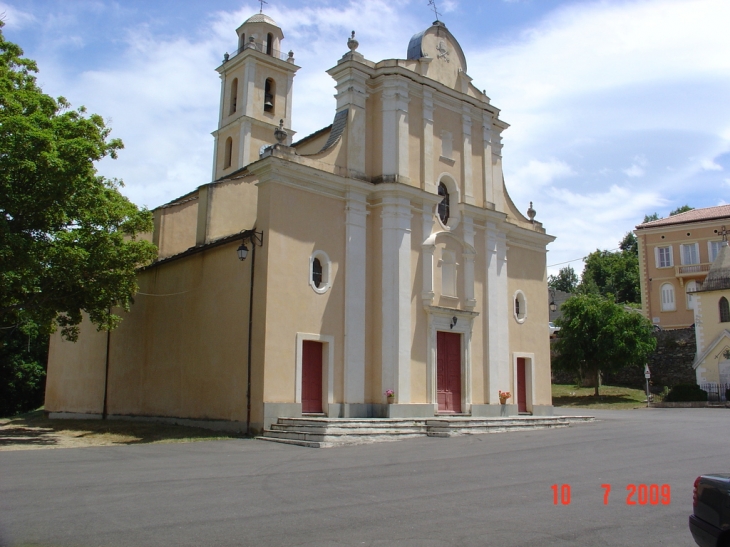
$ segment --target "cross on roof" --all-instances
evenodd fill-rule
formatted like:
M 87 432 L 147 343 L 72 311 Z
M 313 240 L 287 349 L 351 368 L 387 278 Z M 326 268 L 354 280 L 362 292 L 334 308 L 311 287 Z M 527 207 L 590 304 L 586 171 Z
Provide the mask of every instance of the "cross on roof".
M 263 13 L 263 5 L 266 4 L 268 5 L 268 2 L 265 0 L 257 0 L 259 1 L 261 5 L 260 9 L 260 13 Z
M 431 5 L 436 17 L 437 22 L 438 20 L 439 22 L 439 16 L 441 15 L 438 11 L 437 9 L 436 0 L 429 0 L 428 4 L 430 7 Z
M 725 226 L 722 226 L 718 234 L 722 236 L 723 239 L 722 240 L 726 242 L 728 241 L 727 237 L 728 235 L 728 231 L 727 231 Z

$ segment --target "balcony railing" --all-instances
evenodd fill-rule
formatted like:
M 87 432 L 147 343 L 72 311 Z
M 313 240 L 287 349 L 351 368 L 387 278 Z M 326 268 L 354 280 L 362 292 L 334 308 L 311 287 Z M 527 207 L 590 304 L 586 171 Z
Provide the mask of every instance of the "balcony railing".
M 294 63 L 294 55 L 292 50 L 287 53 L 283 53 L 277 50 L 269 49 L 266 43 L 262 42 L 249 41 L 248 43 L 236 50 L 232 54 L 224 53 L 224 62 L 225 62 L 248 49 L 252 49 L 284 61 Z
M 701 264 L 683 265 L 675 267 L 677 277 L 682 277 L 690 275 L 699 274 L 703 274 L 708 272 L 712 264 L 710 263 L 703 263 Z

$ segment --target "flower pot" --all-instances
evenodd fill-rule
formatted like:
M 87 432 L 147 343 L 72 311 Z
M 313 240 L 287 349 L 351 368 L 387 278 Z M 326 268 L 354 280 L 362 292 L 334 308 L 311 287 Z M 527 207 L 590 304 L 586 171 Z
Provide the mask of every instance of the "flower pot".
M 387 397 L 387 403 L 390 404 L 394 404 L 394 396 L 391 396 Z

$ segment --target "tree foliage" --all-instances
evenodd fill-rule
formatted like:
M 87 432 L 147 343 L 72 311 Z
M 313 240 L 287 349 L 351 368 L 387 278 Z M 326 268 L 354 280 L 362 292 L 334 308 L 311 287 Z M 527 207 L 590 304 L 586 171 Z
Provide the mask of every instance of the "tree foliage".
M 585 264 L 578 292 L 582 294 L 597 294 L 607 297 L 613 297 L 617 302 L 634 304 L 641 302 L 638 255 L 638 242 L 633 233 L 628 232 L 619 244 L 619 251 L 597 250 L 586 257 Z
M 567 266 L 560 269 L 558 275 L 552 275 L 548 277 L 548 286 L 553 289 L 569 293 L 575 292 L 579 280 L 577 275 L 571 266 Z
M 49 329 L 59 325 L 67 338 L 75 339 L 84 311 L 99 328 L 113 328 L 120 319 L 110 311 L 115 306 L 128 309 L 136 290 L 135 269 L 154 258 L 156 251 L 152 244 L 137 237 L 140 233 L 151 231 L 151 212 L 140 210 L 119 192 L 120 181 L 106 179 L 97 175 L 94 163 L 107 156 L 114 157 L 122 145 L 121 141 L 109 138 L 110 130 L 99 115 L 88 115 L 83 107 L 73 111 L 65 98 L 52 99 L 36 85 L 37 65 L 23 56 L 20 47 L 6 40 L 0 31 L 0 329 Z
M 626 310 L 612 301 L 599 295 L 585 294 L 569 298 L 561 307 L 563 315 L 557 322 L 561 329 L 555 347 L 558 356 L 553 364 L 556 368 L 574 373 L 577 377 L 593 379 L 595 389 L 595 396 L 599 396 L 600 372 L 614 372 L 626 366 L 643 366 L 657 345 L 650 322 L 639 313 Z
M 48 350 L 48 336 L 33 325 L 26 324 L 23 329 L 19 328 L 0 330 L 0 417 L 11 416 L 15 414 L 36 409 L 43 404 L 46 372 L 45 367 Z
M 669 213 L 669 216 L 673 216 L 681 213 L 689 211 L 695 209 L 687 204 L 684 205 L 679 207 L 675 209 Z
M 659 217 L 657 213 L 655 211 L 653 214 L 649 215 L 645 215 L 643 222 L 644 223 L 650 222 L 652 221 L 659 220 Z

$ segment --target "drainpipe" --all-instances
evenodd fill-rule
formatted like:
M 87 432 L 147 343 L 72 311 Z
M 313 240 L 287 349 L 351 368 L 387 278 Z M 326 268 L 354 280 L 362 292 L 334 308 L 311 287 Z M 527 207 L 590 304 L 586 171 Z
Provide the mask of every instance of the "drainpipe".
M 103 400 L 102 419 L 106 420 L 108 416 L 108 393 L 110 357 L 110 352 L 111 330 L 107 330 L 106 350 L 105 365 L 105 371 L 104 394 Z M 109 314 L 111 314 L 111 308 L 108 309 Z
M 252 246 L 252 256 L 251 265 L 250 284 L 249 307 L 248 342 L 247 353 L 247 406 L 246 429 L 246 435 L 250 434 L 251 396 L 251 381 L 252 367 L 251 363 L 252 345 L 253 308 L 254 288 L 254 274 L 256 246 L 255 241 Z

